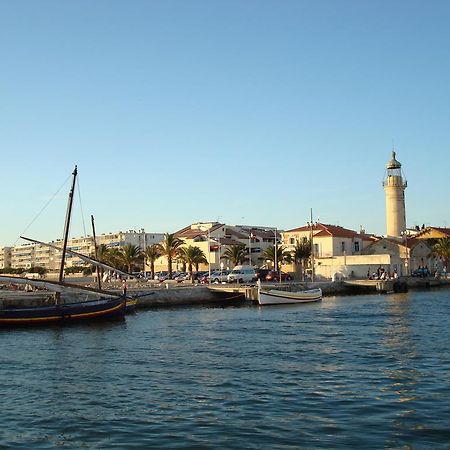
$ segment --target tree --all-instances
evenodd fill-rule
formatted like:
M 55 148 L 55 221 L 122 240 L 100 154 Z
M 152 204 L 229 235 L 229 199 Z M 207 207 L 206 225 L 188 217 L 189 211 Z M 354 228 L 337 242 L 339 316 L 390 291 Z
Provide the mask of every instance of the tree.
M 290 256 L 288 252 L 286 252 L 284 247 L 282 246 L 277 246 L 276 254 L 277 266 L 276 268 L 275 265 L 275 246 L 273 245 L 269 247 L 262 253 L 261 259 L 271 261 L 274 265 L 274 271 L 278 271 L 281 264 L 283 260 L 288 259 L 289 259 Z
M 432 251 L 433 255 L 442 259 L 446 268 L 447 268 L 448 271 L 448 266 L 450 258 L 450 240 L 449 236 L 444 238 L 438 239 L 434 245 Z
M 166 257 L 168 266 L 169 280 L 172 276 L 172 265 L 173 259 L 177 256 L 179 248 L 183 245 L 183 241 L 178 238 L 173 234 L 166 233 L 162 241 L 158 244 L 156 244 L 162 256 Z
M 121 262 L 126 266 L 128 273 L 132 273 L 133 268 L 136 264 L 142 257 L 142 251 L 140 247 L 132 244 L 126 244 L 120 248 L 120 253 L 119 257 Z
M 30 267 L 27 271 L 29 273 L 37 273 L 42 276 L 43 276 L 47 273 L 47 269 L 45 267 L 37 266 L 32 266 L 34 267 Z
M 150 265 L 151 279 L 154 279 L 155 273 L 155 262 L 161 255 L 160 249 L 159 249 L 157 244 L 153 244 L 145 249 L 144 256 L 144 266 L 146 262 Z
M 294 264 L 296 273 L 300 274 L 302 281 L 304 281 L 304 270 L 305 264 L 311 255 L 311 240 L 300 242 L 302 243 L 297 242 L 295 248 L 291 251 L 290 256 L 291 260 Z
M 100 262 L 109 266 L 115 269 L 126 271 L 128 270 L 127 264 L 124 261 L 123 253 L 121 248 L 117 247 L 109 247 L 104 244 L 100 244 L 97 249 L 97 258 L 94 253 L 91 253 L 91 257 L 94 258 Z M 103 267 L 100 267 L 100 278 L 102 278 L 105 270 Z M 91 273 L 97 270 L 94 264 L 91 268 Z
M 182 260 L 187 265 L 189 274 L 192 282 L 194 281 L 193 274 L 193 266 L 195 265 L 197 271 L 200 263 L 208 264 L 208 261 L 203 251 L 199 247 L 195 246 L 189 246 L 187 247 L 183 247 L 179 248 L 178 255 Z
M 245 244 L 237 244 L 228 246 L 224 252 L 223 256 L 220 258 L 227 259 L 232 267 L 242 264 L 246 261 L 248 252 Z

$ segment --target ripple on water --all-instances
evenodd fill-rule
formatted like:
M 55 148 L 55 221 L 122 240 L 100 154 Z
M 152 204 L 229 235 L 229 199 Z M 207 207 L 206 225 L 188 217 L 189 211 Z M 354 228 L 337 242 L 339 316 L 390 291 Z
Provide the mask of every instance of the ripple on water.
M 290 448 L 447 448 L 449 440 L 450 405 L 450 338 L 447 332 L 449 295 L 446 291 L 387 296 L 337 297 L 323 300 L 320 304 L 265 308 L 252 307 L 230 308 L 191 308 L 142 312 L 128 317 L 124 323 L 0 332 L 2 402 L 0 447 L 13 448 Z

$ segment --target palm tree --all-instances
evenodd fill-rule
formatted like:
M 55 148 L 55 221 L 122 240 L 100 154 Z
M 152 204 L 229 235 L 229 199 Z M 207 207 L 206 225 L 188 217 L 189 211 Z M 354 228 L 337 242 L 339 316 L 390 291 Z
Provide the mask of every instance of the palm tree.
M 450 239 L 449 237 L 445 237 L 437 240 L 433 247 L 433 252 L 432 250 L 433 255 L 442 259 L 446 268 L 447 268 L 448 271 L 448 266 L 450 258 Z
M 300 274 L 302 281 L 304 281 L 304 271 L 305 263 L 309 258 L 311 254 L 311 244 L 309 240 L 301 243 L 297 242 L 295 248 L 291 252 L 290 256 L 292 261 L 294 264 L 296 273 Z
M 97 248 L 97 254 L 93 253 L 91 255 L 92 257 L 97 259 L 100 262 L 115 268 L 118 268 L 118 262 L 114 255 L 114 249 L 111 248 L 104 244 L 100 244 Z M 100 274 L 101 279 L 104 273 L 104 267 L 99 267 Z M 95 270 L 95 266 L 92 266 L 92 270 Z
M 245 244 L 237 244 L 228 246 L 221 257 L 221 258 L 229 260 L 231 266 L 235 266 L 243 263 L 246 261 L 248 252 L 247 248 Z
M 177 256 L 178 250 L 183 244 L 183 241 L 178 238 L 176 238 L 174 234 L 165 233 L 163 240 L 157 245 L 159 252 L 160 250 L 161 256 L 167 257 L 169 277 L 170 279 L 172 276 L 172 263 L 173 259 Z
M 146 263 L 146 262 L 150 264 L 151 278 L 152 279 L 154 279 L 155 273 L 155 262 L 161 255 L 160 250 L 157 245 L 158 244 L 153 244 L 145 249 L 144 256 L 144 268 Z
M 142 258 L 142 251 L 140 247 L 132 244 L 125 244 L 120 250 L 120 259 L 123 264 L 127 267 L 127 273 L 131 273 L 134 265 Z
M 109 265 L 118 269 L 127 270 L 125 265 L 123 261 L 121 249 L 118 247 L 112 247 L 108 249 L 108 257 Z
M 199 264 L 204 263 L 209 263 L 203 251 L 199 247 L 195 246 L 189 246 L 187 247 L 183 247 L 179 248 L 178 255 L 182 260 L 188 266 L 188 270 L 192 282 L 194 281 L 193 276 L 193 266 L 195 265 L 197 271 Z
M 97 248 L 97 260 L 101 262 L 109 265 L 111 257 L 111 248 L 108 247 L 104 244 L 100 244 Z
M 288 259 L 290 257 L 289 253 L 285 251 L 285 247 L 281 246 L 277 246 L 276 255 L 277 267 L 275 267 L 275 246 L 273 245 L 269 247 L 263 252 L 263 253 L 260 259 L 271 261 L 274 265 L 274 271 L 278 271 L 281 264 L 283 260 Z

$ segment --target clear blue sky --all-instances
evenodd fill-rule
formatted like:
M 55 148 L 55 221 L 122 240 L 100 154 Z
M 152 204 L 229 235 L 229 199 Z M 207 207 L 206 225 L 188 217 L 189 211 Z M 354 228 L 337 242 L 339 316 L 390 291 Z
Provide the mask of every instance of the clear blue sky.
M 193 222 L 215 220 L 288 229 L 306 224 L 312 207 L 315 220 L 385 234 L 385 207 L 382 181 L 393 143 L 409 183 L 406 193 L 407 224 L 450 226 L 449 202 L 450 46 L 450 1 L 352 1 L 204 0 L 60 1 L 0 0 L 0 80 L 1 218 L 0 245 L 12 245 L 78 163 L 82 204 L 88 234 L 90 214 L 94 214 L 98 233 L 144 227 L 147 231 L 173 232 Z M 28 236 L 48 241 L 62 236 L 68 183 L 41 216 L 27 229 Z M 71 236 L 84 234 L 79 217 L 74 222 Z

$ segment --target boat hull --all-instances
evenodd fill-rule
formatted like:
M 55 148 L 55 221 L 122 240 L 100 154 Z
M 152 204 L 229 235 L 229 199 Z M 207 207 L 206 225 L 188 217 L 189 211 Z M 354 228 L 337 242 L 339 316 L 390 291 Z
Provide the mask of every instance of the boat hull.
M 258 303 L 261 305 L 293 304 L 302 303 L 306 303 L 320 301 L 322 298 L 322 291 L 319 287 L 319 289 L 313 289 L 295 292 L 289 292 L 277 290 L 271 290 L 267 291 L 259 290 L 258 297 Z
M 44 306 L 21 308 L 0 309 L 0 326 L 50 325 L 57 323 L 79 322 L 101 320 L 106 320 L 123 317 L 126 309 L 126 301 L 123 297 L 113 299 L 103 299 L 78 303 Z

